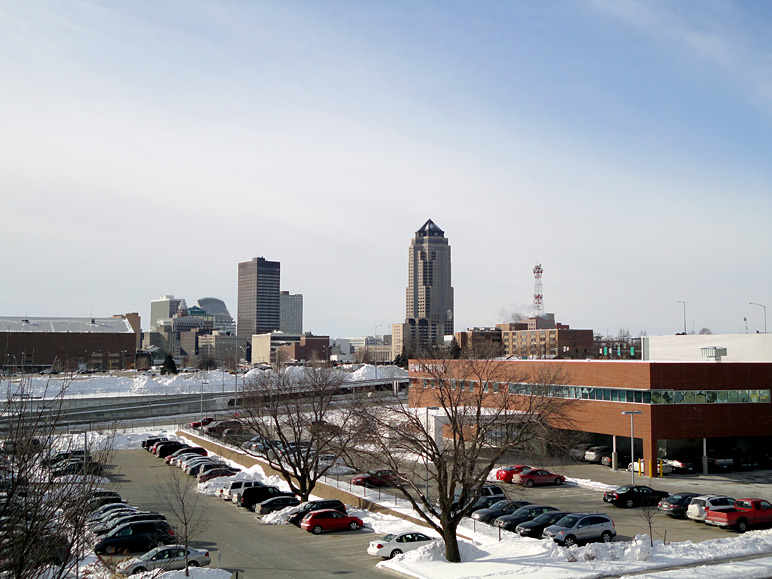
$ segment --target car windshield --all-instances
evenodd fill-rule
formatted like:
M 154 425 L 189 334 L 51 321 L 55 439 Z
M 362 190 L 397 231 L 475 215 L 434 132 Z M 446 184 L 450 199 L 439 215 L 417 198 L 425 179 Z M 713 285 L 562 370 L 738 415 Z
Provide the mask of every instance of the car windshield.
M 489 508 L 492 510 L 503 510 L 509 506 L 510 505 L 510 501 L 506 500 L 501 500 L 492 504 Z
M 536 519 L 533 519 L 535 523 L 542 524 L 548 523 L 552 518 L 554 515 L 551 513 L 544 513 L 534 518 Z
M 384 536 L 383 536 L 381 540 L 385 542 L 389 542 L 393 540 L 396 536 L 395 534 L 388 534 Z
M 556 522 L 556 526 L 567 527 L 574 527 L 581 518 L 580 516 L 571 515 L 567 515 Z
M 627 486 L 623 486 L 616 489 L 616 492 L 621 493 L 625 493 L 631 490 L 632 490 L 633 487 L 629 485 L 625 485 Z

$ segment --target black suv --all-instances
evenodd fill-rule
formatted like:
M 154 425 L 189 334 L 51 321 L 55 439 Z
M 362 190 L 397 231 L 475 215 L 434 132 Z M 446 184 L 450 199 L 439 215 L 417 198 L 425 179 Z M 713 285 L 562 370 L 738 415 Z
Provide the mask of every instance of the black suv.
M 162 544 L 171 544 L 175 542 L 174 534 L 169 525 L 166 521 L 139 521 L 126 523 L 114 529 L 106 536 L 99 540 L 94 547 L 95 554 L 99 555 L 125 553 L 144 553 Z
M 345 506 L 340 500 L 317 500 L 307 502 L 299 506 L 297 511 L 288 518 L 289 523 L 299 527 L 302 520 L 308 512 L 324 509 L 333 509 L 347 515 L 347 512 Z
M 277 487 L 273 486 L 247 487 L 242 494 L 238 506 L 250 509 L 251 510 L 255 510 L 255 505 L 271 498 L 278 496 L 294 496 L 294 494 L 292 493 L 280 491 Z

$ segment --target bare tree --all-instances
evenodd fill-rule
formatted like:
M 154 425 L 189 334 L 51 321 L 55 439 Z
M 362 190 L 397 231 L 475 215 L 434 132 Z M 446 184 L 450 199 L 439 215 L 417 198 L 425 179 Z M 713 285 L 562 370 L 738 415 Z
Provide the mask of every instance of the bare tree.
M 191 541 L 206 531 L 208 524 L 206 517 L 206 501 L 199 501 L 202 495 L 196 491 L 196 484 L 187 477 L 180 476 L 176 469 L 166 469 L 166 473 L 157 485 L 159 498 L 162 506 L 181 540 L 185 553 L 185 574 L 188 578 L 190 564 L 188 551 Z
M 443 537 L 447 561 L 460 562 L 460 555 L 456 533 L 459 523 L 470 511 L 495 464 L 510 450 L 532 446 L 545 438 L 553 427 L 571 428 L 567 410 L 572 401 L 561 396 L 559 386 L 564 380 L 556 365 L 533 362 L 527 375 L 522 365 L 489 358 L 471 360 L 424 360 L 413 364 L 423 378 L 412 383 L 408 402 L 395 396 L 386 405 L 360 407 L 364 424 L 377 425 L 378 433 L 365 451 L 373 463 L 400 472 L 397 487 L 425 522 Z M 435 500 L 430 500 L 429 486 L 436 492 Z M 435 420 L 430 420 L 430 409 Z
M 354 429 L 346 428 L 355 412 L 355 406 L 343 385 L 344 374 L 337 369 L 322 367 L 306 367 L 265 371 L 254 376 L 245 384 L 242 413 L 242 423 L 260 437 L 261 443 L 255 446 L 254 451 L 273 468 L 279 471 L 293 493 L 307 501 L 316 483 L 335 462 L 344 456 L 351 441 L 357 435 Z
M 96 448 L 87 431 L 68 433 L 65 429 L 66 416 L 63 404 L 69 381 L 49 381 L 42 392 L 36 390 L 34 400 L 31 382 L 26 377 L 16 382 L 9 381 L 0 421 L 4 459 L 0 479 L 4 495 L 0 503 L 0 518 L 3 522 L 3 532 L 0 536 L 0 569 L 5 577 L 16 579 L 33 579 L 44 575 L 52 579 L 60 579 L 74 571 L 76 575 L 80 558 L 86 549 L 84 528 L 88 516 L 110 490 L 111 485 L 99 476 L 112 458 L 111 436 Z

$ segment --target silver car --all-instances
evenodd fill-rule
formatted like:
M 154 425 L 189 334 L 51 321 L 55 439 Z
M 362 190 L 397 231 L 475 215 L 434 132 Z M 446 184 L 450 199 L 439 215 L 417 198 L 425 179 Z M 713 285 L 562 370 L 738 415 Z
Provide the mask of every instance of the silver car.
M 555 524 L 544 529 L 542 538 L 551 539 L 561 545 L 568 547 L 584 542 L 597 541 L 610 542 L 617 533 L 613 521 L 606 514 L 592 513 L 579 513 L 567 515 L 561 519 Z
M 167 545 L 158 547 L 139 557 L 130 559 L 118 565 L 117 574 L 125 576 L 155 570 L 178 570 L 185 569 L 185 547 L 181 545 Z M 188 567 L 206 566 L 210 564 L 209 552 L 188 547 Z

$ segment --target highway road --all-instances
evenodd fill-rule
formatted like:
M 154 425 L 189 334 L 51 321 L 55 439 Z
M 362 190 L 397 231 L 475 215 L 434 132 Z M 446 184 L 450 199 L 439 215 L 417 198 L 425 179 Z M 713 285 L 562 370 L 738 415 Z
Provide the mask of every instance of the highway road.
M 217 567 L 218 559 L 220 568 L 239 572 L 238 579 L 310 578 L 350 576 L 355 577 L 375 577 L 388 575 L 374 568 L 379 559 L 366 554 L 367 543 L 379 536 L 366 529 L 354 532 L 331 533 L 315 536 L 291 525 L 266 525 L 256 519 L 253 513 L 214 497 L 202 497 L 208 526 L 200 538 L 192 543 L 194 547 L 209 549 L 213 560 L 212 566 Z M 164 511 L 159 497 L 168 466 L 145 450 L 117 451 L 114 466 L 108 476 L 117 483 L 122 497 L 130 503 L 151 510 Z M 175 472 L 178 476 L 194 480 L 181 472 Z

